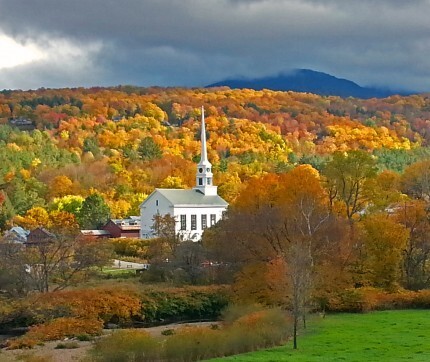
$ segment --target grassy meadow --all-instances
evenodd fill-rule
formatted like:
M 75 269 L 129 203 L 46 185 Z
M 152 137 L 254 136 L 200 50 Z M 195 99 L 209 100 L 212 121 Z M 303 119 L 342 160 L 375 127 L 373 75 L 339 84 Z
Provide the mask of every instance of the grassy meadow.
M 222 361 L 256 361 L 273 362 L 283 361 L 306 362 L 339 361 L 358 362 L 387 361 L 391 362 L 400 361 L 430 361 L 430 310 L 403 310 L 401 311 L 386 311 L 363 314 L 343 314 L 329 315 L 324 319 L 315 319 L 310 322 L 307 331 L 302 332 L 298 342 L 298 350 L 294 351 L 291 343 L 281 347 L 233 356 L 228 358 L 223 358 Z M 211 361 L 221 361 L 221 359 L 214 359 Z

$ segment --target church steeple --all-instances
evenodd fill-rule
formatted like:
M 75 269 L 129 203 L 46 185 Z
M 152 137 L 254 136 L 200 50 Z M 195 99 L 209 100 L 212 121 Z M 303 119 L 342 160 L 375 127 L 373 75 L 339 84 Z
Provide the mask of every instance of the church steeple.
M 205 195 L 212 196 L 217 195 L 217 187 L 213 185 L 212 164 L 208 161 L 207 154 L 206 134 L 205 125 L 204 108 L 202 105 L 201 143 L 201 157 L 200 161 L 197 166 L 196 185 L 195 189 L 201 192 Z

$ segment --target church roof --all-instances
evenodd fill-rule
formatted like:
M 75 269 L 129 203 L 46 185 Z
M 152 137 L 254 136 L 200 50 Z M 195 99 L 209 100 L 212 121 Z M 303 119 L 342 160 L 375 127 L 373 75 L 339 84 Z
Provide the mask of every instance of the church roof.
M 220 206 L 227 207 L 228 203 L 224 199 L 217 195 L 209 196 L 204 194 L 197 190 L 193 189 L 189 190 L 177 189 L 156 189 L 155 192 L 159 192 L 163 196 L 175 206 Z

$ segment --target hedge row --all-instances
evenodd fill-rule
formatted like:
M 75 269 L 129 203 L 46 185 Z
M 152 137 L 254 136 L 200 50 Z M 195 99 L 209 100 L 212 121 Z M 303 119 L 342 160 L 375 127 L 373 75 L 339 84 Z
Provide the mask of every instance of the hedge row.
M 430 309 L 430 290 L 413 291 L 401 290 L 394 292 L 389 292 L 373 288 L 360 288 L 356 289 L 348 289 L 331 296 L 323 303 L 326 311 L 333 312 L 363 312 L 377 310 L 410 309 Z
M 101 288 L 50 293 L 34 296 L 15 304 L 4 305 L 0 309 L 4 314 L 0 316 L 0 330 L 12 327 L 30 327 L 28 334 L 16 340 L 11 345 L 19 347 L 30 347 L 42 339 L 41 334 L 46 335 L 48 339 L 56 339 L 75 336 L 83 333 L 96 334 L 100 332 L 104 324 L 113 323 L 123 326 L 130 326 L 136 323 L 151 324 L 184 320 L 212 320 L 217 318 L 229 302 L 225 287 L 208 287 L 166 288 L 143 291 L 117 288 Z M 80 325 L 73 333 L 73 325 Z M 41 330 L 44 333 L 34 333 Z
M 219 317 L 220 313 L 229 304 L 229 299 L 226 287 L 220 287 L 196 287 L 149 290 L 141 297 L 142 307 L 142 313 L 144 317 L 144 321 L 148 323 L 167 322 L 172 322 L 184 320 L 213 320 Z

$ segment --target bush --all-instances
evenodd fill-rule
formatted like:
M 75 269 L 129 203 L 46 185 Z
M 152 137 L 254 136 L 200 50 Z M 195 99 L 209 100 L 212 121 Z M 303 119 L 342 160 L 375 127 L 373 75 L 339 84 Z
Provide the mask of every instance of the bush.
M 55 348 L 56 349 L 74 349 L 79 348 L 79 344 L 77 342 L 73 341 L 69 342 L 66 342 L 58 343 Z
M 211 320 L 216 319 L 220 316 L 221 312 L 227 305 L 229 301 L 227 291 L 225 287 L 188 287 L 186 288 L 169 288 L 157 290 L 151 290 L 145 293 L 142 297 L 142 314 L 145 321 L 151 323 L 159 321 L 168 322 L 172 322 L 184 320 Z
M 164 330 L 160 333 L 164 336 L 169 336 L 175 334 L 175 333 L 174 329 L 166 329 Z
M 430 290 L 414 291 L 400 290 L 396 292 L 388 292 L 380 289 L 372 288 L 362 288 L 358 289 L 348 289 L 328 298 L 327 311 L 336 312 L 363 312 L 375 310 L 410 309 L 426 309 L 430 308 Z
M 227 331 L 221 332 L 202 327 L 186 327 L 177 330 L 175 334 L 168 338 L 165 343 L 165 356 L 168 361 L 195 361 L 223 356 L 225 350 L 224 345 L 225 337 L 222 333 L 228 333 Z
M 125 361 L 129 362 L 152 361 L 160 360 L 161 346 L 159 343 L 146 332 L 141 330 L 119 330 L 106 337 L 101 339 L 96 342 L 92 354 L 95 361 L 112 362 L 118 362 Z
M 14 322 L 9 324 L 20 326 L 28 326 L 45 323 L 58 318 L 69 317 L 73 317 L 85 319 L 99 319 L 106 323 L 113 321 L 116 323 L 120 322 L 126 324 L 136 317 L 140 318 L 141 312 L 141 306 L 139 297 L 131 291 L 118 289 L 106 288 L 96 288 L 94 289 L 54 292 L 32 296 L 24 301 L 9 314 L 9 319 Z
M 241 317 L 225 328 L 215 329 L 211 327 L 186 327 L 175 330 L 175 333 L 165 338 L 154 339 L 147 333 L 139 330 L 119 331 L 105 338 L 98 340 L 92 352 L 95 361 L 111 362 L 130 361 L 195 361 L 251 351 L 261 348 L 269 347 L 283 343 L 289 334 L 291 324 L 282 311 L 277 309 L 261 310 Z
M 76 339 L 79 341 L 91 341 L 93 339 L 92 336 L 89 335 L 85 333 L 84 334 L 80 334 L 76 336 Z
M 281 310 L 276 309 L 257 311 L 241 317 L 232 324 L 229 330 L 228 342 L 228 348 L 225 354 L 235 354 L 278 345 L 285 341 L 291 333 L 291 324 L 289 320 Z
M 241 304 L 232 304 L 223 310 L 221 317 L 221 320 L 226 324 L 231 324 L 240 318 L 244 316 L 254 312 L 263 310 L 264 308 L 261 306 L 254 304 L 245 305 Z
M 66 317 L 62 318 L 59 318 L 44 324 L 34 326 L 23 336 L 8 341 L 7 345 L 9 349 L 32 348 L 38 343 L 45 341 L 57 340 L 69 337 L 73 337 L 84 334 L 91 335 L 100 335 L 103 327 L 103 322 L 96 319 L 82 319 Z

